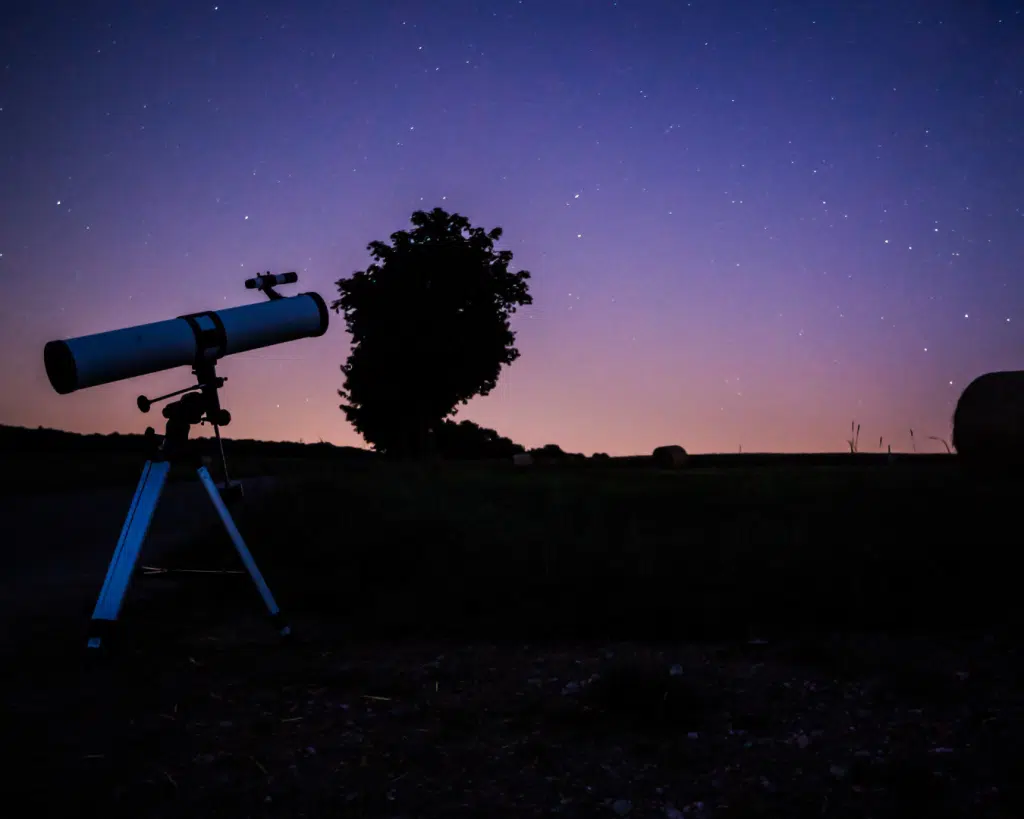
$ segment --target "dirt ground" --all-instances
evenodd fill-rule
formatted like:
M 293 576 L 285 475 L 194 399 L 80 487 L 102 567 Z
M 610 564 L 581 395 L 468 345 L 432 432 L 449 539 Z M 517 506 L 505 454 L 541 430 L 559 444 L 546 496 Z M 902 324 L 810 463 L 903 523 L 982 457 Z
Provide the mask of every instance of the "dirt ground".
M 91 656 L 83 646 L 97 583 L 84 581 L 57 598 L 41 586 L 19 586 L 21 604 L 0 635 L 4 796 L 10 805 L 30 805 L 34 815 L 174 816 L 489 817 L 1024 817 L 1022 655 L 1014 627 L 950 634 L 950 623 L 1019 621 L 1009 544 L 1016 494 L 980 491 L 967 499 L 936 473 L 848 476 L 793 471 L 786 488 L 773 476 L 662 476 L 592 477 L 451 474 L 353 473 L 342 482 L 287 494 L 242 521 L 252 548 L 282 602 L 307 613 L 294 621 L 295 638 L 283 643 L 260 613 L 260 602 L 245 575 L 159 573 L 136 581 L 109 656 Z M 643 636 L 667 623 L 679 639 L 669 642 L 535 639 L 571 618 Z M 533 633 L 532 642 L 410 638 L 410 628 L 430 621 L 492 637 L 485 617 L 499 613 L 505 635 Z M 932 633 L 839 633 L 838 623 L 864 624 L 873 613 L 879 621 L 933 624 Z M 744 636 L 730 639 L 710 628 L 741 608 Z M 231 550 L 213 542 L 195 547 L 230 565 Z M 482 530 L 493 546 L 469 564 Z M 750 622 L 778 624 L 771 633 L 750 631 Z M 829 621 L 833 630 L 794 632 Z M 692 516 L 678 514 L 682 497 Z
M 296 622 L 296 639 L 283 644 L 261 617 L 241 612 L 207 620 L 198 610 L 183 620 L 180 597 L 171 603 L 141 603 L 124 616 L 121 640 L 104 660 L 88 656 L 65 622 L 34 621 L 23 633 L 28 641 L 9 649 L 4 686 L 7 796 L 28 796 L 36 814 L 51 808 L 68 817 L 103 810 L 107 816 L 314 816 L 421 817 L 489 816 L 772 817 L 1018 817 L 1024 814 L 1020 648 L 1012 641 L 992 635 L 948 637 L 811 636 L 713 643 L 541 645 L 360 640 L 335 623 Z

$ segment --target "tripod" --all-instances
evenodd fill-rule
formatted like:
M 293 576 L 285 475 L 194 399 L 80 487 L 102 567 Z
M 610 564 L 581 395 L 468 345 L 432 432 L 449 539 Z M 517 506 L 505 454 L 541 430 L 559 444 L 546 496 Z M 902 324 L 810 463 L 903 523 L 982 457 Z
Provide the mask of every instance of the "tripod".
M 178 395 L 183 397 L 166 405 L 162 413 L 166 421 L 166 432 L 154 456 L 146 462 L 92 615 L 88 648 L 98 649 L 116 621 L 163 488 L 173 463 L 189 462 L 196 466 L 196 472 L 245 567 L 248 571 L 282 636 L 288 636 L 292 631 L 285 622 L 272 594 L 234 522 L 225 500 L 241 497 L 241 485 L 229 482 L 219 427 L 230 423 L 230 414 L 220 406 L 218 390 L 227 379 L 216 375 L 214 362 L 202 362 L 193 368 L 198 384 L 154 399 L 139 396 L 138 405 L 141 411 L 148 412 L 153 403 Z M 224 471 L 224 486 L 220 489 L 214 482 L 207 468 L 188 453 L 188 437 L 192 426 L 206 422 L 213 424 Z M 149 437 L 156 436 L 151 426 L 146 432 Z

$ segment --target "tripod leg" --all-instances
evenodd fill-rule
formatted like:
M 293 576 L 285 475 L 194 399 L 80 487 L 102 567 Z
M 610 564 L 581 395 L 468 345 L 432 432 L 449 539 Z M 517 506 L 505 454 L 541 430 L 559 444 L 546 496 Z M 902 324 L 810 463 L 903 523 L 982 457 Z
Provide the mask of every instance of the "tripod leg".
M 255 562 L 227 507 L 224 502 L 217 487 L 205 466 L 198 468 L 197 473 L 207 492 L 245 567 L 249 573 L 272 617 L 276 621 L 282 636 L 288 636 L 291 632 L 290 627 L 283 622 L 280 610 L 267 584 Z
M 120 609 L 171 465 L 165 461 L 147 461 L 145 465 L 111 561 L 93 613 L 88 648 L 100 648 L 102 639 L 101 632 L 117 619 Z

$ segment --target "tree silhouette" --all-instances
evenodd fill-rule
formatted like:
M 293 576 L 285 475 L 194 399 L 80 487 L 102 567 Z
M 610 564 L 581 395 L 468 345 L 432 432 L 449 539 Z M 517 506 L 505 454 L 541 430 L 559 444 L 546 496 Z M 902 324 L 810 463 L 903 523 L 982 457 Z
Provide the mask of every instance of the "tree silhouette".
M 431 211 L 415 211 L 410 218 L 414 229 L 392 233 L 390 245 L 376 240 L 367 246 L 375 262 L 336 283 L 340 297 L 330 305 L 335 312 L 343 312 L 353 342 L 349 357 L 341 369 L 345 376 L 341 408 L 358 433 L 379 452 L 397 456 L 412 456 L 424 453 L 433 430 L 458 407 L 478 395 L 486 395 L 495 387 L 501 368 L 520 357 L 508 320 L 518 307 L 533 303 L 528 291 L 529 271 L 510 272 L 511 251 L 494 251 L 494 243 L 503 235 L 500 226 L 486 232 L 458 214 L 436 208 Z

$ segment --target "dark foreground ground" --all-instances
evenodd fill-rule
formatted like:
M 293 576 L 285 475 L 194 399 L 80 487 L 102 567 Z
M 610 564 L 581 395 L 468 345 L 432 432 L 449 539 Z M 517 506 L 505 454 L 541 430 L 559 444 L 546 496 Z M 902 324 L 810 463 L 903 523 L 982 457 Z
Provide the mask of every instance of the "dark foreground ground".
M 143 816 L 875 816 L 1024 816 L 1021 674 L 1014 520 L 1021 487 L 965 479 L 954 471 L 834 470 L 791 472 L 580 474 L 463 468 L 371 467 L 300 483 L 239 517 L 254 553 L 297 628 L 297 640 L 282 645 L 259 613 L 259 601 L 243 574 L 169 574 L 138 578 L 114 654 L 99 662 L 79 649 L 88 609 L 26 617 L 7 639 L 4 685 L 8 797 L 31 796 L 33 811 Z M 181 566 L 238 570 L 223 541 L 212 535 L 178 557 Z
M 0 521 L 4 522 L 0 542 L 0 618 L 10 620 L 39 607 L 39 602 L 45 600 L 47 608 L 96 599 L 133 498 L 135 486 L 86 486 L 75 491 L 65 490 L 57 495 L 34 492 L 0 492 Z M 161 496 L 139 564 L 162 563 L 168 554 L 217 523 L 217 515 L 200 483 L 196 479 L 168 484 Z M 273 478 L 243 478 L 246 504 L 258 503 L 277 485 Z
M 668 643 L 576 642 L 570 644 L 427 641 L 350 641 L 337 631 L 302 622 L 304 643 L 284 648 L 267 639 L 262 624 L 233 622 L 170 641 L 153 627 L 109 667 L 85 670 L 54 662 L 5 696 L 15 725 L 5 734 L 17 781 L 9 795 L 27 791 L 35 810 L 141 816 L 682 816 L 1020 816 L 1022 809 L 1020 658 L 1016 641 L 994 638 L 841 636 L 794 639 Z

